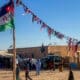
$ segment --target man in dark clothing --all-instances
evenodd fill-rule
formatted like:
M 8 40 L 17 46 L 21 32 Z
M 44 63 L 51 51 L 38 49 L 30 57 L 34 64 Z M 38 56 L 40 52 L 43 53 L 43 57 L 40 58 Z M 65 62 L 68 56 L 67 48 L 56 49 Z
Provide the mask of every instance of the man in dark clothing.
M 29 80 L 27 79 L 32 80 L 32 79 L 29 75 L 29 62 L 27 62 L 27 64 L 25 68 L 25 76 L 26 80 Z
M 17 63 L 16 70 L 16 80 L 19 80 L 19 76 L 20 70 L 19 65 Z
M 69 75 L 68 80 L 74 80 L 74 76 L 72 71 L 70 66 Z

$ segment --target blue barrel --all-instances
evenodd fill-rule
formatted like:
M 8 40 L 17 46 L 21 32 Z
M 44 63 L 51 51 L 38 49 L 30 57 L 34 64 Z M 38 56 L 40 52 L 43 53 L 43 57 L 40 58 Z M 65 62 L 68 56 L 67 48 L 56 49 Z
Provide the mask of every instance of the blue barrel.
M 76 63 L 70 63 L 71 69 L 77 69 L 77 67 L 78 67 Z

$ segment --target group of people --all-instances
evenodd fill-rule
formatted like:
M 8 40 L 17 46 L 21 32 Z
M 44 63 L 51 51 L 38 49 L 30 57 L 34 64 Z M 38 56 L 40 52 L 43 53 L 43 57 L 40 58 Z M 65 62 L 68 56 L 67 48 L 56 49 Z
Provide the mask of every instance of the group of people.
M 29 80 L 27 79 L 31 80 L 32 80 L 32 79 L 29 74 L 30 70 L 30 59 L 27 63 L 27 64 L 24 69 L 25 71 L 25 80 Z M 37 59 L 35 65 L 36 71 L 36 75 L 40 75 L 41 66 L 41 62 L 40 59 Z M 16 69 L 16 80 L 20 80 L 20 75 L 19 77 L 20 73 L 20 69 L 19 64 L 17 64 Z M 74 80 L 74 77 L 71 67 L 69 67 L 69 73 L 68 80 Z M 59 66 L 59 71 L 62 72 L 62 65 Z
M 30 60 L 29 60 L 26 65 L 24 69 L 25 71 L 25 80 L 29 80 L 27 79 L 31 80 L 32 80 L 32 79 L 29 74 L 30 68 Z M 37 59 L 35 65 L 36 71 L 36 75 L 39 75 L 40 73 L 41 66 L 41 62 L 40 59 Z M 16 69 L 16 80 L 20 80 L 20 68 L 18 63 L 17 62 Z

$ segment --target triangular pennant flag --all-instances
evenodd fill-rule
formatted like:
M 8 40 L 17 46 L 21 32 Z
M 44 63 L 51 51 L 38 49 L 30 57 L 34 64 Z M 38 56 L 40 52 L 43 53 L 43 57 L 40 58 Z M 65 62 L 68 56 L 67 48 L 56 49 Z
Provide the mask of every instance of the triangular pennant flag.
M 37 23 L 42 24 L 42 21 L 39 19 L 37 22 Z
M 78 46 L 76 41 L 74 40 L 76 39 L 73 39 L 72 44 L 71 48 L 72 46 L 72 55 L 75 56 L 76 51 L 77 53 L 77 48 Z
M 21 0 L 16 0 L 16 4 L 18 5 L 22 4 Z
M 55 31 L 55 36 L 59 38 L 59 39 L 63 39 L 64 37 L 64 35 L 59 32 Z
M 57 35 L 59 39 L 63 39 L 64 37 L 64 35 L 60 33 Z
M 48 35 L 51 36 L 51 34 L 55 31 L 49 27 L 48 28 Z
M 41 28 L 46 28 L 47 26 L 43 21 Z
M 40 19 L 35 15 L 32 15 L 32 22 L 37 21 Z

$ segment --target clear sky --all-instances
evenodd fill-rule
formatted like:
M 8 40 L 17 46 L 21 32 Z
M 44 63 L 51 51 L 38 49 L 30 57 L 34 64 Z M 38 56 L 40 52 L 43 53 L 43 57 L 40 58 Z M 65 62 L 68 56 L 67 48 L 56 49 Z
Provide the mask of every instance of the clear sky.
M 76 38 L 80 40 L 80 0 L 22 0 L 28 7 L 30 9 L 41 19 L 52 28 L 55 29 L 55 30 L 60 32 L 67 36 L 69 36 L 73 38 Z M 60 45 L 66 44 L 66 39 L 62 40 L 59 39 L 54 36 L 51 37 L 51 39 L 49 38 L 46 30 L 44 28 L 41 32 L 40 28 L 41 26 L 35 22 L 33 24 L 32 19 L 32 15 L 28 14 L 24 15 L 24 16 L 22 15 L 24 12 L 23 8 L 20 6 L 18 7 L 16 7 L 15 12 L 15 19 L 16 35 L 16 47 L 26 47 L 41 46 L 43 42 L 44 45 L 52 44 L 53 46 L 54 44 L 58 45 L 62 44 Z M 6 49 L 10 48 L 9 47 L 12 43 L 12 31 L 10 30 L 4 32 L 0 32 L 0 50 Z M 0 7 L 9 1 L 10 0 L 0 0 Z

